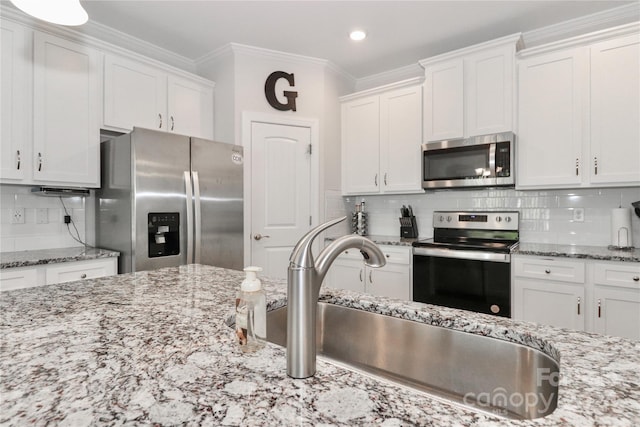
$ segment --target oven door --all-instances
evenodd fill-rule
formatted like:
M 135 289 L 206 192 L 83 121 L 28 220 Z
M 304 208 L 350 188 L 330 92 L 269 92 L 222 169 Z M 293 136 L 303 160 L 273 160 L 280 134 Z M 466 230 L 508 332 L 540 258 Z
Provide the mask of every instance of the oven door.
M 511 317 L 510 255 L 481 251 L 467 251 L 431 248 L 414 248 L 413 293 L 414 301 L 506 317 Z

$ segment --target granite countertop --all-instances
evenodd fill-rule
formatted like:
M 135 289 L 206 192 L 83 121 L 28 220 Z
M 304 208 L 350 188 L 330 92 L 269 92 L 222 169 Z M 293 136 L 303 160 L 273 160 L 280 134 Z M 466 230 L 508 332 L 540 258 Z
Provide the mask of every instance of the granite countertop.
M 513 254 L 544 256 L 563 257 L 585 259 L 591 259 L 611 261 L 640 262 L 640 248 L 636 248 L 632 250 L 612 250 L 605 246 L 569 245 L 523 242 L 521 241 Z M 424 238 L 410 239 L 402 238 L 395 236 L 369 235 L 367 237 L 377 244 L 384 245 L 411 246 L 414 241 Z M 330 241 L 335 240 L 335 238 L 326 238 L 325 241 Z
M 640 248 L 636 248 L 632 250 L 612 250 L 605 246 L 567 245 L 536 243 L 520 242 L 516 252 L 517 254 L 574 258 L 583 259 L 590 259 L 611 261 L 640 262 Z
M 97 248 L 78 246 L 80 247 L 59 248 L 53 249 L 6 252 L 0 253 L 0 269 L 23 267 L 54 263 L 89 260 L 102 258 L 115 257 L 119 257 L 119 252 Z
M 231 313 L 242 272 L 198 265 L 192 265 L 5 292 L 0 297 L 1 341 L 0 424 L 5 425 L 228 425 L 339 425 L 538 426 L 637 425 L 640 420 L 640 342 L 548 327 L 474 313 L 323 288 L 321 300 L 525 344 L 537 348 L 560 360 L 560 389 L 557 409 L 547 417 L 528 421 L 513 421 L 475 412 L 339 366 L 319 357 L 316 376 L 299 381 L 287 377 L 285 349 L 270 343 L 256 354 L 245 355 L 237 348 L 233 331 L 224 323 Z M 263 279 L 271 310 L 286 303 L 284 280 Z

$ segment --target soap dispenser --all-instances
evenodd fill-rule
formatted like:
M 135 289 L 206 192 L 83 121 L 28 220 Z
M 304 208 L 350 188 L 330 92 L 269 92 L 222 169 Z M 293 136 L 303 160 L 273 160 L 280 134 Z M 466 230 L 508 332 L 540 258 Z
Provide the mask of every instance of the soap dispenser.
M 257 273 L 263 270 L 259 267 L 250 266 L 243 269 L 247 275 L 241 284 L 236 301 L 236 333 L 239 345 L 241 350 L 246 353 L 254 352 L 264 346 L 266 339 L 266 294 L 262 287 L 261 282 L 257 277 Z

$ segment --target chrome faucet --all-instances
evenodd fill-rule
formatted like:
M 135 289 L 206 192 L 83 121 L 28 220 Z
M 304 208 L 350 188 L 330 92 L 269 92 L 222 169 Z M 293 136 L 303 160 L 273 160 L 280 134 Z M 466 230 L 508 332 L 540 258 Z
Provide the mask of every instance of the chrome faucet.
M 306 378 L 314 375 L 316 371 L 316 324 L 317 306 L 321 284 L 330 266 L 343 250 L 354 248 L 360 250 L 364 257 L 367 265 L 373 267 L 382 267 L 386 263 L 384 255 L 378 246 L 368 238 L 358 235 L 349 235 L 338 238 L 330 244 L 320 253 L 316 263 L 311 252 L 313 240 L 324 230 L 346 219 L 346 216 L 317 226 L 302 237 L 293 250 L 291 255 L 288 269 L 287 310 L 287 374 L 294 378 Z

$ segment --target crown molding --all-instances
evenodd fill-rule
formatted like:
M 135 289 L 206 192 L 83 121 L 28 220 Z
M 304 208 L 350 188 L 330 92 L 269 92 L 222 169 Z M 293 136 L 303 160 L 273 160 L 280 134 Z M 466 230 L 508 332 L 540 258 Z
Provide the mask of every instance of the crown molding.
M 640 36 L 640 21 L 589 33 L 562 40 L 528 48 L 518 52 L 517 57 L 520 59 L 540 54 L 559 50 L 572 47 L 581 46 L 601 41 L 607 39 L 621 37 L 635 34 Z
M 424 76 L 419 77 L 415 77 L 399 81 L 369 89 L 360 91 L 350 94 L 339 97 L 339 101 L 343 102 L 361 98 L 367 96 L 379 94 L 388 91 L 422 84 L 424 80 Z
M 517 33 L 491 40 L 445 53 L 435 56 L 420 60 L 418 62 L 423 68 L 437 62 L 454 59 L 478 52 L 486 49 L 490 49 L 502 46 L 514 45 L 516 51 L 523 47 L 522 38 L 522 33 Z
M 244 55 L 260 59 L 292 64 L 302 64 L 316 66 L 324 68 L 349 81 L 355 82 L 355 78 L 345 71 L 329 60 L 274 50 L 232 42 L 195 60 L 196 69 L 209 65 L 229 55 Z
M 51 24 L 33 18 L 12 7 L 7 6 L 3 1 L 0 5 L 0 15 L 3 19 L 7 19 L 35 30 L 57 36 L 92 47 L 106 53 L 114 54 L 150 64 L 160 68 L 167 69 L 177 74 L 183 74 L 194 78 L 195 66 L 193 61 L 147 42 L 141 40 L 114 29 L 90 20 L 81 27 L 68 27 Z
M 355 91 L 361 91 L 389 84 L 395 82 L 420 77 L 424 77 L 424 70 L 419 64 L 415 63 L 373 75 L 357 79 L 355 82 Z
M 559 23 L 523 33 L 523 37 L 526 48 L 556 41 L 581 34 L 618 26 L 640 20 L 640 1 L 630 4 L 599 12 Z

